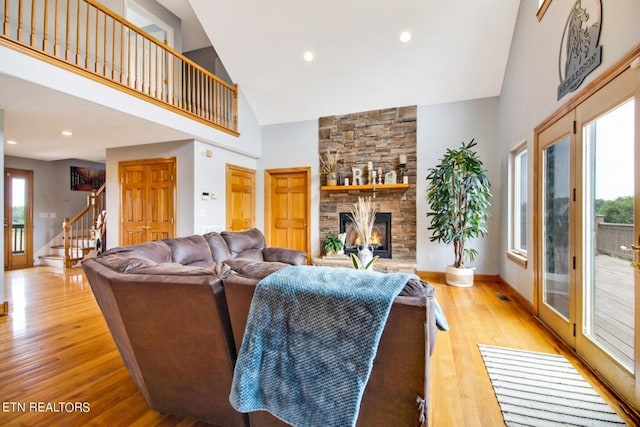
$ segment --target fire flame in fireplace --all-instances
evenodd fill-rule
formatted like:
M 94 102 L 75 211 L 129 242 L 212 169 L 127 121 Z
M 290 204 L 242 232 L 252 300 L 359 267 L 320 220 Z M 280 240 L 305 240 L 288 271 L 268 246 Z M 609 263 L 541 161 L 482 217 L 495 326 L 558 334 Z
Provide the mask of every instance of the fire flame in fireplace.
M 370 238 L 370 245 L 374 247 L 378 247 L 381 246 L 383 238 L 384 238 L 381 234 L 378 229 L 374 227 L 372 230 Z M 355 240 L 354 241 L 354 245 L 358 246 L 362 244 L 361 240 L 359 236 L 356 236 Z

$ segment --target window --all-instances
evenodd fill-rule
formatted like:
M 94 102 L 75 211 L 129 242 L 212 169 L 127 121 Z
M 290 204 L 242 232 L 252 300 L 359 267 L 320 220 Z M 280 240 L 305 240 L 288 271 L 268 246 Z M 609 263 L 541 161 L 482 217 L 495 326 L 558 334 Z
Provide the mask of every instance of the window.
M 542 21 L 541 20 L 549 6 L 551 2 L 551 0 L 538 0 L 538 9 L 536 15 L 538 21 Z
M 514 148 L 510 154 L 510 231 L 510 241 L 508 254 L 510 258 L 526 267 L 528 242 L 527 241 L 527 214 L 528 158 L 525 140 Z

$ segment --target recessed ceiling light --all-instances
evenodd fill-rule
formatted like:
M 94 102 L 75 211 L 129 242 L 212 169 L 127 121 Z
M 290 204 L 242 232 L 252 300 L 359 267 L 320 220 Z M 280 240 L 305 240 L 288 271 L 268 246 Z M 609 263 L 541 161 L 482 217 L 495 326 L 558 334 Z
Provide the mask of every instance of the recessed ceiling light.
M 17 141 L 13 140 L 7 140 L 6 143 L 12 145 L 16 145 L 17 143 Z
M 408 43 L 411 39 L 411 34 L 409 31 L 405 31 L 401 33 L 399 38 L 401 43 Z
M 314 57 L 314 56 L 313 52 L 309 51 L 308 51 L 304 53 L 303 57 L 305 61 L 309 62 L 313 61 Z
M 72 131 L 67 130 L 63 130 L 62 132 L 61 130 L 61 134 L 64 136 L 71 136 L 73 135 Z

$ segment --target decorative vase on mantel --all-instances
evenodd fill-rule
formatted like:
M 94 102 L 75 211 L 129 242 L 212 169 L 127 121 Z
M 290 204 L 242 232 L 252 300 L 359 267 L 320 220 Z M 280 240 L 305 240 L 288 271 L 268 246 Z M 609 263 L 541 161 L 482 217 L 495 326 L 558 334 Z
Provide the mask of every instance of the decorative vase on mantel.
M 361 245 L 358 250 L 357 255 L 361 263 L 361 265 L 366 266 L 373 258 L 373 253 L 371 247 L 368 243 L 369 242 L 365 242 L 365 244 Z
M 329 172 L 331 173 L 327 173 L 327 185 L 330 186 L 336 186 L 337 184 L 337 173 L 335 172 Z

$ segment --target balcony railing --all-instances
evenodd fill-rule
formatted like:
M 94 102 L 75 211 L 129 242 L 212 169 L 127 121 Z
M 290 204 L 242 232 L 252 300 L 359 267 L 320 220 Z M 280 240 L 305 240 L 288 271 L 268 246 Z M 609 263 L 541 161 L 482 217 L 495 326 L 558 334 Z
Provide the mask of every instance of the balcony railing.
M 11 240 L 12 244 L 12 248 L 11 249 L 13 254 L 21 254 L 25 252 L 25 224 L 12 224 L 12 236 Z
M 0 0 L 2 19 L 0 31 L 0 42 L 90 77 L 231 134 L 237 135 L 237 85 L 230 85 L 203 68 L 93 0 Z

